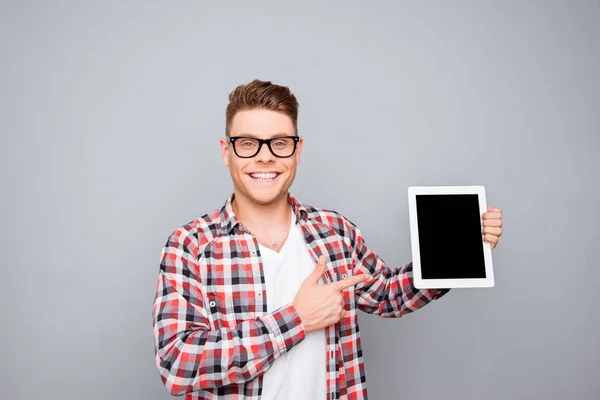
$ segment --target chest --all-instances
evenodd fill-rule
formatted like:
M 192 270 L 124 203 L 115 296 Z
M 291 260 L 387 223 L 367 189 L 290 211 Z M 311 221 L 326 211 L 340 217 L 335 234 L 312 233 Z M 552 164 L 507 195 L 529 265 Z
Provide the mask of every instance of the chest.
M 267 311 L 272 312 L 284 305 L 292 302 L 305 279 L 311 274 L 315 267 L 316 263 L 312 257 L 304 240 L 299 236 L 297 231 L 293 230 L 284 243 L 279 252 L 277 252 L 260 244 L 260 252 L 262 269 L 266 286 Z
M 257 241 L 260 245 L 270 249 L 275 252 L 279 252 L 282 248 L 287 238 L 287 234 L 283 235 L 277 235 L 275 236 L 271 235 L 269 236 L 265 235 L 261 236 L 257 236 Z
M 268 314 L 269 292 L 264 256 L 261 250 L 258 237 L 247 232 L 240 233 L 223 236 L 209 244 L 199 253 L 197 273 L 201 284 L 208 315 L 215 328 L 231 328 L 240 322 Z M 311 261 L 312 269 L 321 254 L 327 258 L 326 270 L 320 281 L 324 284 L 344 279 L 352 274 L 354 260 L 346 243 L 338 237 L 333 235 L 328 236 L 310 227 L 303 226 L 300 230 L 307 251 L 306 255 Z M 345 290 L 344 294 L 347 317 L 354 314 L 354 291 L 352 287 Z

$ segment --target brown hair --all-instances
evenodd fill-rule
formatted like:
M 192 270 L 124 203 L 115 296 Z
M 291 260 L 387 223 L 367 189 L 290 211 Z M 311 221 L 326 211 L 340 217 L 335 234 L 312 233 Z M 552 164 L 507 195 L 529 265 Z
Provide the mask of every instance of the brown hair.
M 226 109 L 226 136 L 230 136 L 230 129 L 233 118 L 237 112 L 245 110 L 259 109 L 263 109 L 280 112 L 290 117 L 293 123 L 296 136 L 298 133 L 297 124 L 299 103 L 288 87 L 274 84 L 269 81 L 261 81 L 256 79 L 247 84 L 240 85 L 233 91 L 229 94 L 229 103 Z

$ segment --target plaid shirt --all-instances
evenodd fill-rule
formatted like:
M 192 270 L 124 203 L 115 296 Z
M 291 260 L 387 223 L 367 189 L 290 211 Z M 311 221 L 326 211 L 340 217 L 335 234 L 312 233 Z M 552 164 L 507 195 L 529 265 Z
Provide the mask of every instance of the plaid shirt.
M 174 395 L 187 394 L 186 400 L 209 399 L 260 399 L 263 374 L 282 355 L 292 349 L 305 338 L 306 332 L 295 308 L 289 304 L 267 314 L 267 294 L 259 246 L 255 237 L 240 224 L 232 210 L 232 194 L 222 208 L 189 223 L 171 234 L 162 253 L 157 291 L 153 309 L 153 320 L 156 361 L 162 380 L 169 392 Z M 334 282 L 356 274 L 372 274 L 372 279 L 344 291 L 346 315 L 337 323 L 325 328 L 327 360 L 327 393 L 322 394 L 324 399 L 367 399 L 366 380 L 356 310 L 387 317 L 398 317 L 418 309 L 445 294 L 448 290 L 417 290 L 412 284 L 412 263 L 396 269 L 389 268 L 380 257 L 368 249 L 359 229 L 350 221 L 338 213 L 301 204 L 291 193 L 288 199 L 312 256 L 316 261 L 321 254 L 327 258 L 327 265 L 321 283 Z

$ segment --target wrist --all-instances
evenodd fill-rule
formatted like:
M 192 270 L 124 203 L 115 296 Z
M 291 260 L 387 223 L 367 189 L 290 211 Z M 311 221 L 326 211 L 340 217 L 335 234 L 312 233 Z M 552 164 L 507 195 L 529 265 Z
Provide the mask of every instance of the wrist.
M 309 324 L 305 314 L 302 309 L 292 302 L 290 305 L 297 315 L 300 321 L 300 323 L 303 329 L 306 333 L 312 331 L 312 326 Z

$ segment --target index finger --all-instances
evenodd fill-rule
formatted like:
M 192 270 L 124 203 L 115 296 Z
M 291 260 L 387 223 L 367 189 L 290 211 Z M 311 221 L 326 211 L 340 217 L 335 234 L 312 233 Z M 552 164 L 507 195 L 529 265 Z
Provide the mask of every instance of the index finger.
M 488 211 L 482 215 L 482 219 L 501 219 L 502 217 L 502 212 L 500 211 Z
M 356 285 L 370 279 L 370 275 L 366 274 L 359 274 L 357 275 L 351 276 L 340 281 L 338 281 L 334 283 L 337 287 L 338 290 L 342 290 L 349 287 Z

